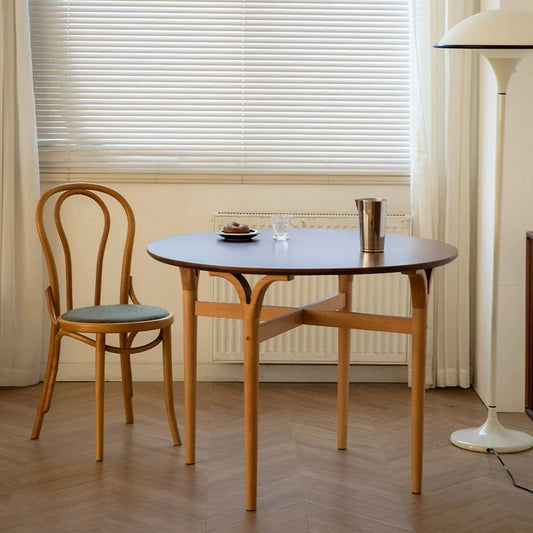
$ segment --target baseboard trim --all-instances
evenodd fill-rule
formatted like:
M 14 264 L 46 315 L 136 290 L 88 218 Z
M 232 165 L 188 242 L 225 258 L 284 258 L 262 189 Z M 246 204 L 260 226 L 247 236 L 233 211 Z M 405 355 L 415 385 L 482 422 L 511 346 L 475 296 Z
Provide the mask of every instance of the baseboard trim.
M 259 380 L 263 382 L 337 382 L 337 367 L 333 364 L 310 365 L 270 364 L 261 364 L 259 370 Z M 408 371 L 406 366 L 394 365 L 352 365 L 350 372 L 350 382 L 381 382 L 385 383 L 400 382 L 407 382 Z M 242 364 L 208 364 L 198 364 L 197 374 L 199 381 L 243 381 L 243 376 Z M 57 381 L 94 381 L 94 365 L 90 363 L 62 363 L 59 368 Z M 162 364 L 150 363 L 132 363 L 132 372 L 134 381 L 162 381 Z M 106 381 L 117 381 L 121 379 L 119 363 L 110 362 L 106 364 Z M 175 381 L 183 381 L 183 365 L 178 364 L 173 366 L 173 376 Z M 44 376 L 44 367 L 41 375 Z

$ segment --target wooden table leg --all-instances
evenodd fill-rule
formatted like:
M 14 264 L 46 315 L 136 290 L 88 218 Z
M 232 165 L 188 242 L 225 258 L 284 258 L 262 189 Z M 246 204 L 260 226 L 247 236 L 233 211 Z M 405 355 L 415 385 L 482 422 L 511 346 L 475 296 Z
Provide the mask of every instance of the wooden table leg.
M 257 470 L 258 448 L 258 385 L 259 363 L 259 350 L 258 333 L 259 319 L 253 315 L 245 317 L 243 324 L 244 345 L 243 349 L 244 365 L 244 415 L 245 437 L 245 466 L 246 488 L 246 510 L 252 511 L 256 509 L 257 493 Z
M 186 464 L 195 464 L 196 423 L 196 392 L 197 370 L 197 318 L 195 312 L 195 304 L 198 294 L 198 284 L 199 272 L 191 269 L 180 268 L 180 272 L 183 290 L 183 331 L 184 353 L 184 396 L 185 418 L 185 460 Z
M 351 329 L 338 328 L 338 363 L 337 367 L 338 377 L 337 391 L 338 447 L 339 450 L 345 450 L 347 446 L 348 410 L 349 393 L 350 371 L 350 353 Z M 352 303 L 352 297 L 353 275 L 340 275 L 338 278 L 338 292 L 346 295 L 345 305 L 340 311 L 351 311 Z
M 245 436 L 245 475 L 246 497 L 246 510 L 255 512 L 257 503 L 257 470 L 258 448 L 258 387 L 259 365 L 259 329 L 261 310 L 265 294 L 269 286 L 276 281 L 290 281 L 294 277 L 286 275 L 268 275 L 260 279 L 252 290 L 246 279 L 241 274 L 233 274 L 212 272 L 211 275 L 221 277 L 232 283 L 238 294 L 243 313 L 243 347 L 244 369 L 244 414 Z
M 420 493 L 422 488 L 423 441 L 425 379 L 425 371 L 427 328 L 427 311 L 429 279 L 432 271 L 421 270 L 408 273 L 411 289 L 413 330 L 412 335 L 412 388 L 411 395 L 412 425 L 411 432 L 412 436 L 411 449 L 412 462 L 411 475 L 411 491 L 415 494 Z

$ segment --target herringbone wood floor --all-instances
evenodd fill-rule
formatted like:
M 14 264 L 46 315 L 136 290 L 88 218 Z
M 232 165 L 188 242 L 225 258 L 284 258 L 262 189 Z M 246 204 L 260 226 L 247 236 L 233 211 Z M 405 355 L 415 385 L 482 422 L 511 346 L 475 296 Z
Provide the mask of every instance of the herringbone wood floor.
M 244 510 L 242 383 L 199 383 L 197 465 L 185 466 L 183 447 L 172 447 L 164 410 L 161 383 L 135 383 L 135 424 L 124 425 L 119 383 L 106 383 L 105 450 L 104 463 L 94 462 L 93 386 L 89 383 L 58 383 L 50 412 L 46 416 L 40 440 L 32 442 L 29 437 L 41 386 L 16 389 L 0 389 L 0 532 L 138 532 L 219 533 L 258 532 L 293 533 L 396 532 L 533 532 L 533 495 L 515 488 L 495 456 L 459 450 L 448 442 L 451 430 L 483 423 L 485 410 L 473 391 L 450 389 L 426 392 L 426 421 L 423 495 L 410 495 L 410 420 L 408 387 L 398 384 L 352 384 L 350 397 L 349 450 L 336 451 L 335 387 L 331 384 L 260 384 L 260 433 L 258 509 L 254 514 Z M 533 451 L 502 456 L 519 483 L 533 488 Z M 533 432 L 533 423 L 523 414 L 504 414 L 499 417 L 508 427 Z M 175 383 L 176 405 L 182 434 L 182 383 Z

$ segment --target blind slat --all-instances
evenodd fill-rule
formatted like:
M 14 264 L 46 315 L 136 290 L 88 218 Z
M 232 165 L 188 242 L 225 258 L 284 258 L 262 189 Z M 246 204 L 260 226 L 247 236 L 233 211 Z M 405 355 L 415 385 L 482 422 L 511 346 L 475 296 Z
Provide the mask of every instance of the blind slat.
M 80 173 L 141 172 L 208 173 L 297 173 L 405 175 L 409 172 L 409 106 L 408 15 L 407 0 L 294 1 L 136 0 L 30 0 L 34 76 L 40 156 L 42 171 L 76 175 Z

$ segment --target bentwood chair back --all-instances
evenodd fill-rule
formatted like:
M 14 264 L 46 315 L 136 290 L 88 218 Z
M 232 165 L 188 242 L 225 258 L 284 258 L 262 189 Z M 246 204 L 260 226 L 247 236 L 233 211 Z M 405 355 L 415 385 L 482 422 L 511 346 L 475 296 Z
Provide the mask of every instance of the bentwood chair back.
M 150 349 L 162 343 L 164 392 L 167 416 L 174 445 L 181 444 L 174 408 L 173 393 L 171 341 L 171 326 L 175 317 L 164 308 L 140 304 L 133 290 L 131 272 L 132 253 L 135 233 L 135 219 L 131 206 L 117 191 L 103 185 L 84 183 L 70 183 L 54 187 L 43 194 L 37 206 L 36 215 L 37 228 L 47 265 L 49 284 L 45 292 L 47 305 L 51 321 L 48 360 L 41 396 L 32 434 L 34 440 L 40 435 L 44 414 L 49 410 L 59 365 L 61 341 L 65 336 L 95 347 L 96 445 L 96 461 L 103 460 L 103 430 L 105 363 L 105 353 L 119 354 L 120 360 L 126 423 L 133 423 L 131 356 Z M 107 279 L 109 267 L 116 271 L 117 291 L 109 303 L 102 303 L 103 293 L 109 294 Z M 91 265 L 75 259 L 75 252 L 83 249 L 85 258 L 91 242 L 95 249 L 95 257 Z M 64 221 L 73 219 L 77 229 L 83 230 L 76 240 Z M 108 258 L 120 248 L 122 256 L 118 263 Z M 143 343 L 133 341 L 140 332 L 152 332 L 150 336 L 142 333 Z M 121 219 L 123 230 L 115 232 L 115 221 Z M 83 297 L 89 297 L 90 301 L 82 302 Z M 79 272 L 82 279 L 75 279 Z M 87 220 L 80 218 L 85 213 Z

